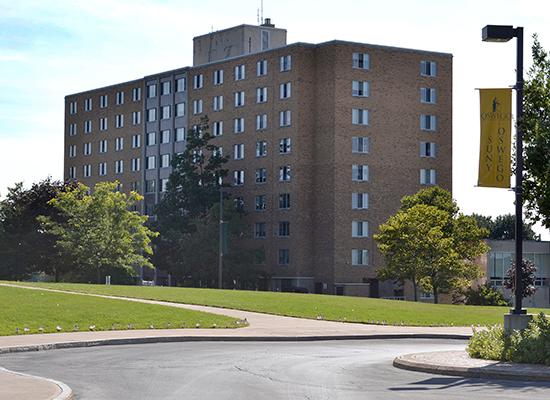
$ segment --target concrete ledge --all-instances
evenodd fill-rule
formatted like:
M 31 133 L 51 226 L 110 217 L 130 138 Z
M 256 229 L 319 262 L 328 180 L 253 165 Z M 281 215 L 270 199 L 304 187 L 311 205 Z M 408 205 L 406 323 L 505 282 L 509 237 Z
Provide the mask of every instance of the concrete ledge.
M 466 351 L 447 351 L 443 352 L 418 353 L 405 355 L 395 358 L 393 362 L 394 367 L 413 371 L 444 375 L 457 376 L 472 378 L 517 380 L 530 381 L 550 381 L 550 367 L 542 365 L 513 363 L 488 360 L 474 359 L 470 358 Z
M 74 400 L 72 389 L 64 383 L 50 379 L 21 373 L 8 370 L 4 368 L 0 368 L 0 380 L 2 388 L 0 395 L 0 399 L 15 399 L 24 400 L 28 399 L 37 400 Z
M 298 342 L 321 341 L 350 340 L 398 339 L 435 339 L 468 340 L 469 336 L 465 335 L 451 334 L 373 334 L 371 335 L 342 335 L 320 336 L 166 336 L 144 337 L 110 339 L 48 343 L 46 344 L 17 346 L 8 346 L 0 348 L 0 354 L 75 348 L 102 346 L 142 344 L 159 343 L 194 342 L 202 342 L 206 341 L 215 342 Z

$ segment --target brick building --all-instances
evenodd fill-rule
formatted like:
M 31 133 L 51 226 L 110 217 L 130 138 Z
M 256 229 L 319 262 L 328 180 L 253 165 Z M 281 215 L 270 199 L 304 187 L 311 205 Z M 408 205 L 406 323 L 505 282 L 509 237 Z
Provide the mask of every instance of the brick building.
M 207 115 L 215 143 L 231 158 L 227 165 L 232 195 L 243 197 L 253 240 L 265 248 L 265 271 L 271 278 L 271 290 L 307 288 L 310 292 L 389 297 L 403 295 L 390 282 L 378 283 L 375 270 L 384 262 L 372 238 L 378 226 L 397 210 L 401 198 L 429 185 L 437 184 L 450 191 L 452 184 L 452 56 L 448 54 L 343 41 L 333 41 L 319 44 L 297 43 L 286 45 L 286 30 L 276 28 L 267 20 L 262 26 L 243 25 L 194 38 L 194 66 L 147 76 L 142 79 L 72 95 L 66 96 L 65 175 L 91 185 L 100 180 L 120 180 L 123 190 L 136 189 L 145 196 L 143 211 L 149 214 L 162 195 L 169 174 L 171 155 L 184 150 L 186 131 Z

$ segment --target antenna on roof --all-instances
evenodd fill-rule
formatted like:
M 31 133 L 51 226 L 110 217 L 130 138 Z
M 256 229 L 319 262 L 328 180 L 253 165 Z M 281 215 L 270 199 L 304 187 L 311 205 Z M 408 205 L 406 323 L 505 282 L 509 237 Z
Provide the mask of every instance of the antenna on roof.
M 260 11 L 258 7 L 257 12 L 257 24 L 260 25 Z
M 263 12 L 263 0 L 261 0 L 261 21 L 262 25 L 264 23 Z

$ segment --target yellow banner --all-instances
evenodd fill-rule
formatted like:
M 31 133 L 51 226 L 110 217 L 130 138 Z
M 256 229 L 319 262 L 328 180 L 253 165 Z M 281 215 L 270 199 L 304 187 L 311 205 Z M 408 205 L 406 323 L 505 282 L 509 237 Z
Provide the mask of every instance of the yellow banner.
M 511 89 L 480 89 L 480 115 L 481 133 L 479 167 L 478 186 L 508 188 L 510 187 L 511 165 Z

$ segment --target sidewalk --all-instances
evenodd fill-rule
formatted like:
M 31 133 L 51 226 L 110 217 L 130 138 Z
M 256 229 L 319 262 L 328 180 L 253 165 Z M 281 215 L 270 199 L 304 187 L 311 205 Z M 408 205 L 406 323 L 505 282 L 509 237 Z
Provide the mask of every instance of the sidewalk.
M 68 400 L 73 399 L 73 395 L 71 389 L 63 383 L 47 379 L 14 372 L 0 368 L 0 399 L 35 400 Z

